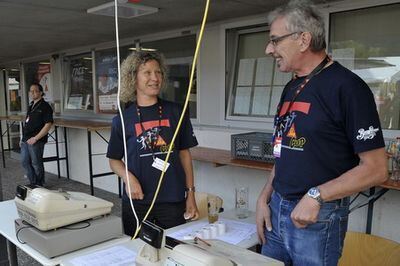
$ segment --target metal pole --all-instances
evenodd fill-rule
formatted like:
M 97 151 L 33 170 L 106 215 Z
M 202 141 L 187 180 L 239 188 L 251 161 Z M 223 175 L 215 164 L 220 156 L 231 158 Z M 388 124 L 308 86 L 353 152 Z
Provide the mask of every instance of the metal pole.
M 89 130 L 87 131 L 88 143 L 88 153 L 89 165 L 90 183 L 91 195 L 94 195 L 93 178 L 92 158 L 91 135 L 91 131 Z

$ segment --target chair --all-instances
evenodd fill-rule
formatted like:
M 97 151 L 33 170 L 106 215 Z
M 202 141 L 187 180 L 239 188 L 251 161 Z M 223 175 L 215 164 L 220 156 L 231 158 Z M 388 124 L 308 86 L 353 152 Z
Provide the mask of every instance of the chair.
M 346 235 L 344 244 L 343 253 L 338 265 L 343 266 L 356 266 L 360 265 L 365 266 L 400 266 L 400 244 L 391 240 L 376 236 L 357 232 L 347 232 Z
M 199 212 L 199 220 L 208 216 L 208 208 L 207 195 L 213 195 L 208 193 L 202 192 L 196 192 L 195 194 L 196 204 L 198 208 Z M 215 196 L 217 197 L 217 206 L 218 206 L 220 210 L 222 210 L 223 200 L 219 196 Z

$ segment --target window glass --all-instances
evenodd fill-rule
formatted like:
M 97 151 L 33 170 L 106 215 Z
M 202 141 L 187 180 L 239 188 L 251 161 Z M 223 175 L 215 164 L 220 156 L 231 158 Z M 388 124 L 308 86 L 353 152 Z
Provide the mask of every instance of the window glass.
M 93 102 L 93 88 L 92 65 L 92 57 L 90 53 L 76 56 L 68 57 L 65 58 L 66 81 L 65 85 L 66 85 L 65 109 L 70 110 L 93 110 L 94 103 Z
M 275 65 L 275 62 L 273 58 L 265 54 L 265 48 L 267 41 L 268 33 L 265 26 L 261 27 L 256 27 L 252 29 L 232 29 L 227 31 L 227 62 L 228 70 L 227 81 L 229 92 L 228 117 L 259 117 L 264 118 L 274 116 L 276 111 L 276 107 L 279 101 L 281 93 L 285 84 L 290 80 L 291 74 L 279 72 Z
M 161 52 L 165 56 L 168 69 L 168 81 L 167 88 L 162 91 L 161 98 L 182 104 L 184 103 L 186 96 L 189 82 L 191 66 L 196 44 L 196 35 L 189 35 L 187 36 L 180 37 L 141 43 L 141 49 L 153 49 Z M 191 118 L 197 118 L 197 109 L 196 102 L 197 96 L 196 81 L 196 77 L 195 75 L 193 82 L 188 109 Z
M 9 100 L 10 112 L 20 112 L 22 111 L 21 106 L 22 93 L 20 89 L 20 71 L 17 69 L 10 69 L 12 70 L 8 70 L 8 84 Z
M 397 25 L 400 14 L 400 4 L 393 4 L 384 6 L 341 12 L 330 14 L 330 37 L 329 50 L 332 55 L 334 60 L 338 61 L 358 75 L 368 84 L 374 95 L 383 129 L 400 129 L 400 45 L 400 37 Z
M 28 63 L 24 64 L 25 84 L 25 88 L 28 93 L 31 83 L 40 83 L 42 86 L 44 91 L 44 95 L 43 97 L 47 102 L 52 103 L 54 102 L 53 95 L 53 90 L 51 86 L 51 66 L 49 60 L 42 60 L 44 61 Z M 29 95 L 29 93 L 26 94 Z
M 97 102 L 97 112 L 102 113 L 117 113 L 117 103 L 118 81 L 118 69 L 117 52 L 116 48 L 113 48 L 105 50 L 95 52 L 96 78 Z M 126 58 L 128 51 L 128 47 L 122 48 L 121 46 L 120 51 L 120 62 L 122 63 L 124 58 Z

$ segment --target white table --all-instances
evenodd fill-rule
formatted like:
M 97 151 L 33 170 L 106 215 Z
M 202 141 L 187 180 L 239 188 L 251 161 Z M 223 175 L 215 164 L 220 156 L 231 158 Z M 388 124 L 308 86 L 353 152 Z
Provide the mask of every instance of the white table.
M 89 254 L 93 252 L 101 250 L 98 246 L 95 246 L 82 250 L 66 255 L 63 259 L 61 263 L 62 266 L 71 266 L 75 265 L 70 261 L 79 256 L 84 256 Z M 255 224 L 255 212 L 249 212 L 249 217 L 242 219 L 238 219 L 235 214 L 235 210 L 230 210 L 219 214 L 221 218 L 235 220 L 241 222 L 243 222 Z M 139 239 L 135 239 L 133 240 L 122 243 L 121 242 L 121 246 L 129 249 L 138 252 L 145 243 Z M 240 242 L 236 246 L 247 249 L 252 247 L 258 244 L 258 237 L 256 233 L 250 236 L 250 238 Z M 180 230 L 197 224 L 203 222 L 208 218 L 205 219 L 194 221 L 171 228 L 166 230 L 166 234 L 172 233 Z
M 15 227 L 14 222 L 15 219 L 19 218 L 18 215 L 14 200 L 9 200 L 0 202 L 0 234 L 4 236 L 7 240 L 7 244 L 9 256 L 9 260 L 11 265 L 18 265 L 16 254 L 16 246 L 22 250 L 34 259 L 43 265 L 47 266 L 60 265 L 63 260 L 72 256 L 79 256 L 73 254 L 80 254 L 81 252 L 93 250 L 101 249 L 124 243 L 129 241 L 130 237 L 126 236 L 121 238 L 110 240 L 96 245 L 91 247 L 86 248 L 63 255 L 50 259 L 46 257 L 28 245 L 20 243 L 16 237 Z
M 127 236 L 117 239 L 110 240 L 105 242 L 76 251 L 50 259 L 46 257 L 28 245 L 20 243 L 16 237 L 14 221 L 15 219 L 19 218 L 17 212 L 14 200 L 10 200 L 6 201 L 0 202 L 0 234 L 4 236 L 7 240 L 7 243 L 11 265 L 17 265 L 16 254 L 16 246 L 40 263 L 44 265 L 73 265 L 69 262 L 74 258 L 81 256 L 110 247 L 118 245 L 122 245 L 131 249 L 138 251 L 143 246 L 144 242 L 138 239 L 132 240 Z M 255 223 L 255 216 L 254 212 L 250 212 L 250 216 L 245 219 L 240 219 L 236 218 L 234 210 L 220 213 L 220 217 L 240 221 L 240 222 Z M 256 233 L 250 237 L 252 238 L 240 242 L 237 246 L 244 248 L 248 248 L 252 247 L 258 243 L 258 239 Z M 167 230 L 167 234 L 177 231 L 203 221 L 205 220 L 198 221 L 195 221 L 178 226 Z

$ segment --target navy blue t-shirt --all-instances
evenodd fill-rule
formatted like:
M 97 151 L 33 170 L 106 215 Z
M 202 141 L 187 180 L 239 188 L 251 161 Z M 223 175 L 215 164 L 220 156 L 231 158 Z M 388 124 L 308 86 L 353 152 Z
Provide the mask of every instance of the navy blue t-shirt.
M 289 199 L 301 198 L 311 187 L 318 186 L 339 176 L 358 165 L 359 161 L 358 153 L 384 147 L 383 135 L 373 95 L 367 84 L 355 74 L 338 63 L 334 62 L 310 80 L 295 100 L 288 113 L 284 114 L 300 84 L 304 81 L 304 77 L 292 80 L 286 86 L 280 104 L 280 116 L 284 118 L 284 128 L 281 133 L 282 137 L 282 146 L 280 158 L 276 158 L 275 167 L 275 176 L 273 182 L 273 188 L 283 196 Z
M 158 103 L 154 105 L 146 107 L 140 107 L 141 119 L 142 127 L 139 122 L 139 117 L 137 113 L 136 104 L 132 104 L 123 112 L 126 138 L 127 145 L 128 169 L 139 181 L 144 194 L 144 200 L 134 200 L 135 203 L 144 204 L 150 204 L 155 192 L 161 173 L 161 171 L 153 167 L 153 155 L 163 160 L 165 160 L 168 149 L 183 109 L 177 104 L 167 101 L 159 99 Z M 174 147 L 169 158 L 170 165 L 165 174 L 161 186 L 156 202 L 161 203 L 166 203 L 179 202 L 185 200 L 186 177 L 179 156 L 179 151 L 193 147 L 198 145 L 189 117 L 186 113 L 176 139 Z M 120 115 L 113 118 L 110 140 L 108 146 L 107 157 L 113 159 L 124 159 L 123 139 Z M 129 200 L 124 188 L 123 200 Z M 161 121 L 160 118 L 160 105 L 161 107 Z M 148 140 L 153 139 L 153 144 Z

